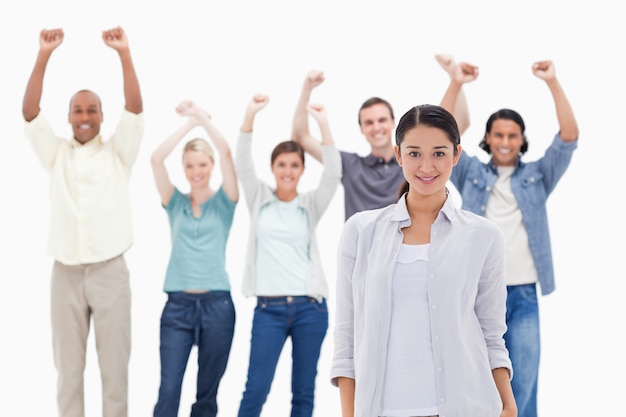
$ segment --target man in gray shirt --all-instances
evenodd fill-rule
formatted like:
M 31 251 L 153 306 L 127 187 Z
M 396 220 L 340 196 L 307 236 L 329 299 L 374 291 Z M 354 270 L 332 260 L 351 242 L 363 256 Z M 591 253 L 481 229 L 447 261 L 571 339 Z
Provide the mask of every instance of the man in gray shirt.
M 344 189 L 345 220 L 356 212 L 383 207 L 396 202 L 398 190 L 404 179 L 401 169 L 395 159 L 391 138 L 395 125 L 394 115 L 390 104 L 381 98 L 373 97 L 364 102 L 359 112 L 359 123 L 361 130 L 371 147 L 371 153 L 363 158 L 355 153 L 340 151 L 342 162 L 342 182 Z M 312 90 L 325 80 L 322 71 L 310 70 L 305 79 L 293 119 L 292 139 L 302 145 L 306 152 L 321 162 L 321 151 L 320 142 L 310 134 L 308 126 L 308 117 L 307 108 Z
M 356 153 L 340 151 L 342 162 L 342 181 L 344 192 L 345 221 L 358 211 L 381 208 L 397 202 L 399 189 L 405 180 L 402 171 L 395 158 L 392 134 L 395 128 L 395 121 L 392 107 L 386 100 L 372 96 L 361 105 L 358 118 L 360 129 L 371 148 L 370 154 L 362 157 Z M 321 151 L 320 142 L 309 133 L 307 108 L 312 90 L 324 81 L 324 73 L 317 70 L 310 70 L 306 76 L 294 116 L 292 128 L 292 140 L 301 144 L 305 151 L 321 162 Z M 444 69 L 452 68 L 454 63 L 449 56 L 438 55 L 437 60 Z M 467 108 L 463 95 L 457 102 L 459 116 L 467 115 Z M 467 116 L 457 118 L 461 132 L 465 130 L 469 124 Z

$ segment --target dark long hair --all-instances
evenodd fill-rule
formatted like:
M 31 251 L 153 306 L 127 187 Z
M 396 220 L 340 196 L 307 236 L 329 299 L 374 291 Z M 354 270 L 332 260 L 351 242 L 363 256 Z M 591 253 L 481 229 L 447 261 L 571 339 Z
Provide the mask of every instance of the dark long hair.
M 489 154 L 491 154 L 490 146 L 486 142 L 486 137 L 491 131 L 493 123 L 497 120 L 501 119 L 510 120 L 516 123 L 520 127 L 523 139 L 523 143 L 520 149 L 520 154 L 522 155 L 526 153 L 528 149 L 528 142 L 525 133 L 525 124 L 520 114 L 513 110 L 504 108 L 506 109 L 501 109 L 491 115 L 486 124 L 485 134 L 479 144 L 480 148 Z

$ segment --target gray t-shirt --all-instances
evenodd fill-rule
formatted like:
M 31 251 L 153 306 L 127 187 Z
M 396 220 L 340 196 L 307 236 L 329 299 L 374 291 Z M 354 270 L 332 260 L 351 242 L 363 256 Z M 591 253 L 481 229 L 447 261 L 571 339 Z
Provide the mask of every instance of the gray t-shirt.
M 381 208 L 397 202 L 399 198 L 398 191 L 404 180 L 402 170 L 394 157 L 388 161 L 370 154 L 364 157 L 348 152 L 340 151 L 343 166 L 342 181 L 344 192 L 345 221 L 355 213 L 366 210 Z

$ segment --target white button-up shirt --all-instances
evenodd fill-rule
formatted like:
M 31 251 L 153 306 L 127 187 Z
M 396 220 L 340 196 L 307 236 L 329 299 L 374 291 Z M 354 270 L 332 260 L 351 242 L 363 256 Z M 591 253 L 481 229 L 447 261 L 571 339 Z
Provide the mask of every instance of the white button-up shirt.
M 503 233 L 494 223 L 480 216 L 456 208 L 449 197 L 431 228 L 428 293 L 432 347 L 439 415 L 445 417 L 498 417 L 503 407 L 491 371 L 496 368 L 507 367 L 512 377 L 512 368 L 503 337 L 505 331 L 506 287 L 504 279 L 505 246 Z M 334 335 L 334 354 L 331 372 L 332 383 L 336 384 L 338 377 L 354 378 L 356 383 L 355 417 L 373 417 L 380 416 L 391 315 L 391 294 L 393 270 L 403 239 L 402 228 L 409 225 L 410 221 L 404 197 L 398 203 L 381 209 L 362 212 L 351 217 L 345 224 L 339 245 L 338 258 L 336 319 Z
M 48 243 L 48 253 L 56 260 L 67 265 L 77 265 L 105 261 L 123 253 L 133 244 L 133 236 L 129 186 L 131 168 L 138 154 L 143 132 L 143 117 L 124 110 L 116 130 L 110 140 L 104 142 L 100 135 L 82 145 L 74 139 L 69 141 L 56 135 L 41 113 L 30 122 L 25 122 L 25 134 L 30 141 L 38 158 L 51 177 L 50 192 L 51 213 Z

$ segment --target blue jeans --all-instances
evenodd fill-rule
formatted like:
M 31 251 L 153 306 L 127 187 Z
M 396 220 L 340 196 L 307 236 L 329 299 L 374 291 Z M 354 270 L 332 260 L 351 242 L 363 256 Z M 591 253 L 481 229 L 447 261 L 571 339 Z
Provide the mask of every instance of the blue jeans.
M 315 384 L 317 365 L 323 340 L 328 327 L 328 313 L 325 299 L 320 303 L 315 299 L 304 296 L 289 296 L 285 297 L 259 297 L 254 314 L 251 341 L 250 358 L 246 386 L 237 417 L 258 417 L 269 392 L 281 351 L 288 336 L 291 336 L 292 348 L 292 404 L 291 417 L 311 417 L 313 412 Z
M 508 329 L 504 336 L 505 342 L 508 349 L 513 368 L 513 378 L 511 383 L 518 410 L 518 417 L 537 417 L 537 393 L 540 352 L 540 339 L 539 316 L 536 284 L 507 286 L 507 306 L 506 318 Z
M 224 373 L 227 364 L 234 332 L 235 312 L 230 292 L 226 291 L 213 291 L 199 294 L 180 292 L 170 293 L 162 314 L 160 333 L 161 382 L 157 404 L 154 410 L 154 417 L 177 417 L 183 378 L 190 352 L 193 345 L 198 347 L 198 368 L 196 401 L 192 406 L 191 417 L 214 417 L 217 413 L 216 397 L 219 383 Z

